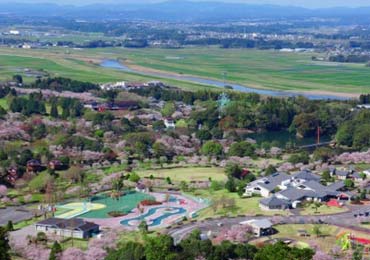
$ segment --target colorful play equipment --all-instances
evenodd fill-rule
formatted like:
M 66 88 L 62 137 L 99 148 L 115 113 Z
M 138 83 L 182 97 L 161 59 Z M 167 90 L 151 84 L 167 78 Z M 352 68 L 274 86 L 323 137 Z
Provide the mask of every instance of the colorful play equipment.
M 353 245 L 358 244 L 356 245 L 360 244 L 364 246 L 370 246 L 370 239 L 356 237 L 352 234 L 350 232 L 342 231 L 344 232 L 340 232 L 336 237 L 337 244 L 340 246 L 343 251 L 350 249 Z

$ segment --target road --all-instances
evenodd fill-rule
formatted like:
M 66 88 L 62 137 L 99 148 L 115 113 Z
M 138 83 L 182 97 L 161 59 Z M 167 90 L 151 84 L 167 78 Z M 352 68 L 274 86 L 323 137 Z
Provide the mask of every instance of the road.
M 168 234 L 173 237 L 176 244 L 185 238 L 195 229 L 200 229 L 202 233 L 206 233 L 209 231 L 216 232 L 223 228 L 227 228 L 240 223 L 240 222 L 252 219 L 259 219 L 266 218 L 271 220 L 276 219 L 281 224 L 301 224 L 324 223 L 363 232 L 370 234 L 370 229 L 362 227 L 356 226 L 358 219 L 354 217 L 354 214 L 358 212 L 370 212 L 370 205 L 365 206 L 349 206 L 350 210 L 346 212 L 336 214 L 326 215 L 304 216 L 297 215 L 287 216 L 258 216 L 230 217 L 206 220 L 190 223 L 179 227 L 173 228 L 168 230 Z M 361 221 L 370 221 L 370 216 L 366 217 L 362 217 Z M 218 223 L 222 223 L 222 227 L 219 227 Z

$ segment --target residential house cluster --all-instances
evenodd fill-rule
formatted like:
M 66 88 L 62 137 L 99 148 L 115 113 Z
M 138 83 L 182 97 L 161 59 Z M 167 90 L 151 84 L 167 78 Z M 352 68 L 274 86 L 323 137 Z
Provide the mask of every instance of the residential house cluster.
M 354 196 L 349 192 L 347 191 L 343 180 L 338 181 L 326 186 L 322 185 L 320 182 L 321 177 L 307 170 L 306 170 L 290 175 L 283 172 L 277 172 L 269 176 L 254 181 L 246 186 L 244 196 L 251 196 L 255 194 L 261 195 L 263 197 L 260 201 L 260 207 L 265 210 L 280 210 L 298 207 L 304 200 L 324 202 L 334 198 L 341 200 L 349 200 Z
M 109 83 L 101 84 L 100 87 L 103 90 L 125 90 L 138 89 L 146 87 L 165 87 L 165 84 L 160 81 L 156 81 L 155 80 L 144 83 L 140 82 L 126 82 L 122 81 L 113 83 Z

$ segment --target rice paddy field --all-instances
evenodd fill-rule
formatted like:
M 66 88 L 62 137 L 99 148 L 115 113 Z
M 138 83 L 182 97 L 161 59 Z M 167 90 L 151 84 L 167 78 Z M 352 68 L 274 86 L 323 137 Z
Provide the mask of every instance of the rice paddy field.
M 315 53 L 290 53 L 275 51 L 270 51 L 242 49 L 222 49 L 214 47 L 204 48 L 164 49 L 151 48 L 139 49 L 110 48 L 98 49 L 70 49 L 60 48 L 24 50 L 20 49 L 0 48 L 0 79 L 6 78 L 24 68 L 30 68 L 38 70 L 44 70 L 55 76 L 64 76 L 76 79 L 95 82 L 104 82 L 121 80 L 134 81 L 145 81 L 153 79 L 153 77 L 139 74 L 146 71 L 171 73 L 179 75 L 191 75 L 208 79 L 214 79 L 256 88 L 292 91 L 346 93 L 367 93 L 370 89 L 370 83 L 369 79 L 370 69 L 363 64 L 352 64 L 312 61 L 311 57 L 323 55 Z M 105 59 L 117 59 L 135 71 L 134 73 L 115 70 L 99 67 L 100 62 Z M 156 79 L 160 79 L 166 83 L 189 89 L 198 89 L 207 86 L 186 81 L 171 79 L 164 79 L 160 73 Z

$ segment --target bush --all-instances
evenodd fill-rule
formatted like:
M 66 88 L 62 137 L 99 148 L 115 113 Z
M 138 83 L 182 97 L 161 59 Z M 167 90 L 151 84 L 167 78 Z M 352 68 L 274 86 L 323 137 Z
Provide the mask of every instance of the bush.
M 113 211 L 106 213 L 111 217 L 118 217 L 125 216 L 126 214 L 125 212 L 119 211 Z
M 142 206 L 151 206 L 156 205 L 160 205 L 163 203 L 153 200 L 142 200 L 139 204 Z

